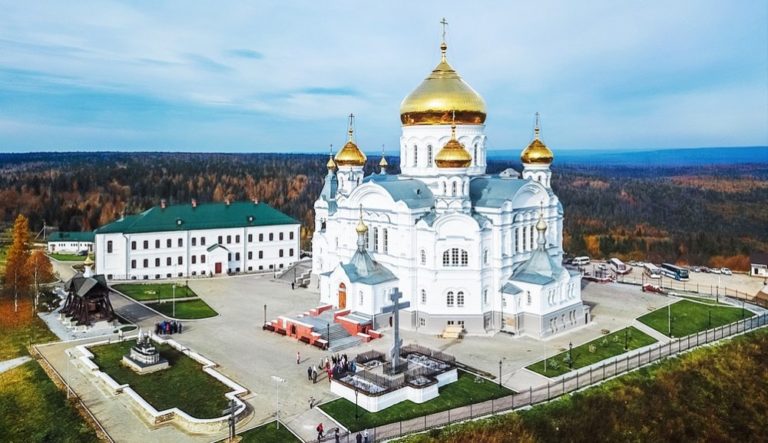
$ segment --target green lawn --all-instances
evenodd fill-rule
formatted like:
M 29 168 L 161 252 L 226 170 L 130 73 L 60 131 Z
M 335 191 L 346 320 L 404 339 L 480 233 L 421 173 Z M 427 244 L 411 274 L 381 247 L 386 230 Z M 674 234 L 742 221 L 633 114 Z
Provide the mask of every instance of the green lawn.
M 117 290 L 131 298 L 138 301 L 155 301 L 159 300 L 172 299 L 174 295 L 173 283 L 143 284 L 136 283 L 132 284 L 118 284 L 113 286 L 113 289 Z M 180 285 L 176 285 L 175 292 L 175 298 L 197 297 L 198 295 L 187 286 Z
M 65 392 L 57 388 L 36 361 L 32 361 L 0 374 L 0 437 L 1 442 L 73 442 L 94 443 L 99 441 L 95 433 L 84 421 L 73 406 L 67 401 Z
M 459 371 L 459 376 L 457 381 L 440 388 L 438 397 L 434 399 L 421 404 L 417 404 L 410 401 L 402 402 L 376 413 L 371 413 L 359 408 L 359 419 L 355 421 L 355 403 L 342 398 L 335 400 L 318 407 L 353 432 L 390 423 L 409 419 L 495 398 L 500 398 L 514 393 L 510 389 L 500 388 L 498 384 L 463 371 Z
M 35 316 L 31 318 L 27 318 L 23 320 L 23 324 L 17 326 L 11 325 L 0 324 L 0 361 L 28 355 L 27 348 L 28 344 L 44 343 L 54 341 L 58 341 L 58 338 L 50 331 L 42 320 Z M 20 304 L 20 309 L 27 309 L 31 310 L 31 303 Z M 16 315 L 12 311 L 5 311 L 9 316 Z M 12 305 L 12 301 L 3 300 L 2 304 L 8 303 Z
M 603 360 L 656 342 L 654 338 L 633 327 L 629 327 L 598 338 L 582 345 L 576 347 L 572 349 L 573 369 L 585 367 Z M 571 371 L 568 362 L 568 350 L 554 356 L 547 358 L 546 368 L 543 360 L 528 366 L 527 369 L 549 377 L 555 377 Z M 629 348 L 625 350 L 625 340 Z
M 167 316 L 178 319 L 200 319 L 212 317 L 219 314 L 202 300 L 198 299 L 196 300 L 192 300 L 177 302 L 175 304 L 175 315 L 173 315 L 173 304 L 170 300 L 163 303 L 147 303 L 148 306 Z
M 174 407 L 177 407 L 192 416 L 201 419 L 219 417 L 228 406 L 228 401 L 223 395 L 231 390 L 228 387 L 202 371 L 200 364 L 167 345 L 160 345 L 158 348 L 162 356 L 169 361 L 170 368 L 154 373 L 139 375 L 121 364 L 122 357 L 129 352 L 135 341 L 128 341 L 89 348 L 94 355 L 94 361 L 102 371 L 108 374 L 119 383 L 127 384 L 159 411 Z
M 755 314 L 748 310 L 742 311 L 742 308 L 721 306 L 699 303 L 688 300 L 682 300 L 671 305 L 671 335 L 675 337 L 681 337 L 701 331 L 734 322 L 743 318 L 748 318 Z M 669 315 L 667 306 L 637 318 L 638 320 L 665 335 L 669 335 Z
M 241 443 L 271 443 L 273 442 L 288 443 L 294 442 L 298 443 L 302 442 L 281 423 L 279 430 L 274 421 L 250 430 L 237 435 L 242 438 Z
M 75 254 L 50 253 L 49 252 L 49 257 L 59 261 L 84 261 L 86 258 L 86 256 L 82 256 Z

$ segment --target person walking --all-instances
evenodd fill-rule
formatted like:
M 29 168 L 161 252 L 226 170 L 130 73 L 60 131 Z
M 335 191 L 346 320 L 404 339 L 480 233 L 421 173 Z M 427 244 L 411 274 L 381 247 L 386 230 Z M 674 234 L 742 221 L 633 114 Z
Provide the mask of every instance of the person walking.
M 313 367 L 312 374 L 312 378 L 313 384 L 316 384 L 318 375 L 318 371 L 314 368 Z
M 324 430 L 322 422 L 321 423 L 320 422 L 316 428 L 316 429 L 318 433 L 318 440 L 322 439 L 324 435 Z
M 340 435 L 339 428 L 337 427 L 334 434 L 335 439 L 335 443 L 340 443 Z
M 369 439 L 368 431 L 366 430 L 365 429 L 363 436 L 363 441 L 364 443 L 368 443 Z
M 307 370 L 308 381 L 311 381 L 312 377 L 312 367 L 308 365 Z
M 300 363 L 300 352 L 297 351 L 296 356 L 296 362 L 298 366 Z
M 363 438 L 362 437 L 361 433 L 357 432 L 359 433 L 356 436 L 356 443 L 362 443 Z

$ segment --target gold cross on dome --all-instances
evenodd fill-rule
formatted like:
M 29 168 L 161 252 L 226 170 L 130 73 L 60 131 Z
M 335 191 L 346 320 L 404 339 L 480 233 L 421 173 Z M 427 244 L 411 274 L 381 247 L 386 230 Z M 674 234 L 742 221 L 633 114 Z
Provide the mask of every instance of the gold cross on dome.
M 443 42 L 445 42 L 446 32 L 446 27 L 448 24 L 448 23 L 444 16 L 440 22 L 440 23 L 442 26 L 442 38 Z

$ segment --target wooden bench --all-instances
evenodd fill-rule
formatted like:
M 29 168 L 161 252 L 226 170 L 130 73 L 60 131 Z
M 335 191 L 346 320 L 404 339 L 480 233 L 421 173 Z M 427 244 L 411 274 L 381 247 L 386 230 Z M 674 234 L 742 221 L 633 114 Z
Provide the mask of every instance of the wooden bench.
M 457 339 L 461 338 L 463 331 L 463 327 L 454 325 L 450 325 L 445 328 L 441 335 L 442 338 L 449 339 Z

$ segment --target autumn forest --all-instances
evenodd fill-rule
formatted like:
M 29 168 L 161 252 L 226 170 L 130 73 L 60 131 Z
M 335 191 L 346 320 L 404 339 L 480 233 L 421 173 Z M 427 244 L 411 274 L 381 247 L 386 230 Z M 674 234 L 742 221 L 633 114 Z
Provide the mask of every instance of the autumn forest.
M 747 269 L 749 252 L 768 249 L 768 208 L 762 202 L 768 201 L 768 164 L 693 167 L 605 166 L 597 164 L 554 164 L 553 187 L 565 207 L 565 249 L 570 254 L 596 257 L 617 256 L 626 259 L 665 261 Z M 136 213 L 157 204 L 163 197 L 173 203 L 189 202 L 193 198 L 204 201 L 260 199 L 303 222 L 302 239 L 306 248 L 313 229 L 313 203 L 322 188 L 327 156 L 307 154 L 190 154 L 168 153 L 41 153 L 37 154 L 0 154 L 0 221 L 7 229 L 19 213 L 27 215 L 33 234 L 45 224 L 64 230 L 92 230 L 126 214 Z M 488 172 L 496 173 L 510 167 L 520 170 L 520 163 L 490 158 Z M 389 158 L 391 173 L 399 173 L 398 158 Z M 365 173 L 372 172 L 376 159 L 370 158 Z

